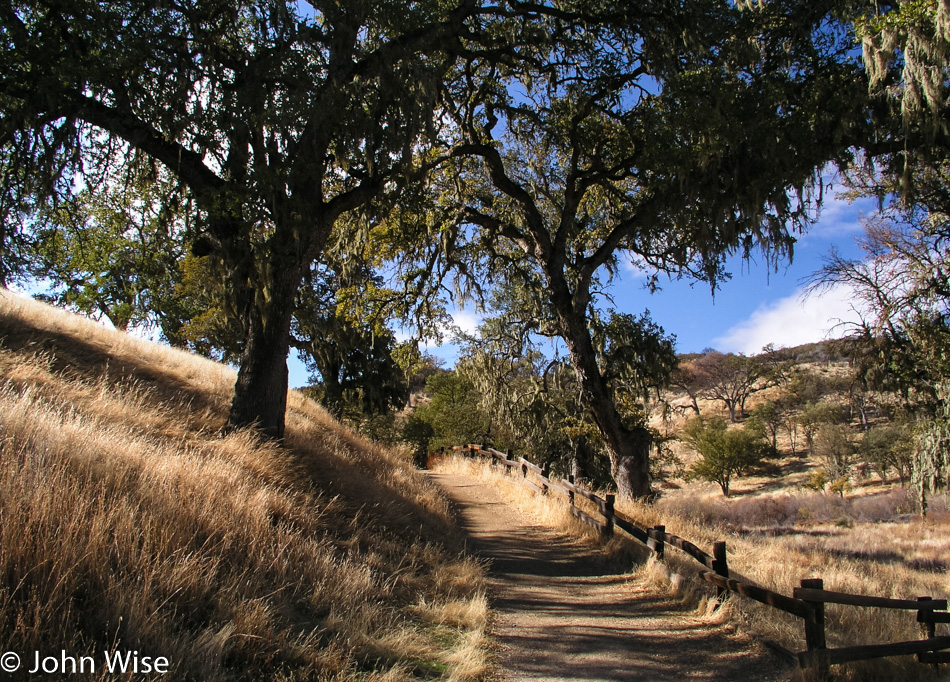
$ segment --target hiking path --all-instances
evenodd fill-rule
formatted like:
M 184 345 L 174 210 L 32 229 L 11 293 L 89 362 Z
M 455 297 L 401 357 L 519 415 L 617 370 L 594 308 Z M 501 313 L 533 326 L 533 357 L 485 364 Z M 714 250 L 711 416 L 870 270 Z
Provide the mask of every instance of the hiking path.
M 499 682 L 519 682 L 527 680 L 605 682 L 628 680 L 736 680 L 756 682 L 787 680 L 791 675 L 790 666 L 752 638 L 735 632 L 734 627 L 704 614 L 634 573 L 618 573 L 616 560 L 606 557 L 596 544 L 532 521 L 501 497 L 493 487 L 462 473 L 432 472 L 429 476 L 444 489 L 454 506 L 469 549 L 489 562 L 489 594 L 494 617 L 491 632 L 499 644 L 498 662 Z

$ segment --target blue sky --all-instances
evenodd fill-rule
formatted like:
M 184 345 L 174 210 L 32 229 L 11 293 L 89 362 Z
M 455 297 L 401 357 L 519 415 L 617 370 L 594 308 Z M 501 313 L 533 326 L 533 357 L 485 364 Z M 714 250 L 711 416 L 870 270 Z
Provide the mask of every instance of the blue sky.
M 875 200 L 862 200 L 853 204 L 833 198 L 824 207 L 817 224 L 798 239 L 791 264 L 781 266 L 777 272 L 760 262 L 747 262 L 735 257 L 728 265 L 733 277 L 723 284 L 713 297 L 708 286 L 681 281 L 667 282 L 660 292 L 650 295 L 635 278 L 622 283 L 618 302 L 629 312 L 640 312 L 644 308 L 649 309 L 654 320 L 677 337 L 677 351 L 682 352 L 698 352 L 708 347 L 723 351 L 749 354 L 758 353 L 766 343 L 789 347 L 841 335 L 841 322 L 856 319 L 848 292 L 838 289 L 820 295 L 804 296 L 804 279 L 821 267 L 824 259 L 833 247 L 847 257 L 859 258 L 863 255 L 854 242 L 862 231 L 860 218 L 875 211 Z
M 821 340 L 840 334 L 840 322 L 855 319 L 848 291 L 834 290 L 822 296 L 803 297 L 803 279 L 821 267 L 823 259 L 833 246 L 846 256 L 858 258 L 862 255 L 854 243 L 861 232 L 861 218 L 874 212 L 876 205 L 873 200 L 862 200 L 851 204 L 836 197 L 833 189 L 825 195 L 825 204 L 816 224 L 797 240 L 792 263 L 775 272 L 760 262 L 744 262 L 736 257 L 728 266 L 733 278 L 723 284 L 713 297 L 707 285 L 676 281 L 664 282 L 661 291 L 651 295 L 643 286 L 643 278 L 632 265 L 623 270 L 611 293 L 620 311 L 637 314 L 648 308 L 653 319 L 677 339 L 677 352 L 698 352 L 710 346 L 724 352 L 755 354 L 767 343 L 788 347 Z M 473 331 L 479 319 L 471 308 L 454 311 L 455 322 L 466 331 Z M 301 363 L 293 355 L 290 359 L 290 386 L 307 384 L 307 375 Z M 447 367 L 452 367 L 458 350 L 451 344 L 428 347 L 429 352 L 444 359 Z

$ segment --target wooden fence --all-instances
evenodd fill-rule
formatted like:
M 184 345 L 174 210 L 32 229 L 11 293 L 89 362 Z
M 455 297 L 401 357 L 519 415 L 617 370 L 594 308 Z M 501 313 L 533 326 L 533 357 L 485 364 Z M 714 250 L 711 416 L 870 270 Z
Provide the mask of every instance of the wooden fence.
M 830 665 L 902 655 L 916 655 L 919 661 L 937 666 L 950 662 L 950 636 L 936 636 L 936 624 L 950 623 L 947 600 L 928 597 L 907 600 L 848 594 L 825 590 L 821 578 L 803 579 L 790 597 L 730 576 L 725 542 L 715 542 L 710 554 L 685 539 L 667 532 L 663 525 L 643 529 L 614 510 L 615 496 L 608 493 L 602 497 L 575 484 L 571 476 L 567 480 L 552 478 L 547 467 L 540 467 L 523 458 L 478 445 L 466 445 L 453 448 L 458 453 L 489 458 L 493 466 L 503 466 L 506 473 L 520 473 L 519 482 L 541 494 L 557 494 L 565 498 L 573 515 L 584 523 L 598 530 L 605 537 L 613 536 L 617 529 L 644 545 L 663 560 L 667 546 L 677 548 L 706 568 L 697 574 L 700 579 L 715 586 L 721 599 L 728 593 L 735 593 L 802 619 L 806 649 L 798 654 L 782 650 L 803 668 L 812 669 L 821 677 L 827 676 Z M 924 638 L 910 641 L 829 649 L 826 644 L 824 615 L 826 603 L 863 607 L 915 611 Z M 578 496 L 592 502 L 602 519 L 578 509 L 576 502 Z

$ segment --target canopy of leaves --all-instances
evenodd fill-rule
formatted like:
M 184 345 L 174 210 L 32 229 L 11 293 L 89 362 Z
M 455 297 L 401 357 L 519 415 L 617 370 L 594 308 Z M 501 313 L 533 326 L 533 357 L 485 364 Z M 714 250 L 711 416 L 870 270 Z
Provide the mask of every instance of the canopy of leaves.
M 165 174 L 157 176 L 146 169 L 133 166 L 125 170 L 123 178 L 116 178 L 99 190 L 83 189 L 71 201 L 60 203 L 55 209 L 41 212 L 34 227 L 30 255 L 30 274 L 39 281 L 46 281 L 50 289 L 48 300 L 96 317 L 105 316 L 116 328 L 124 330 L 131 325 L 149 326 L 158 322 L 164 330 L 166 315 L 174 306 L 170 300 L 176 282 L 180 277 L 179 262 L 183 254 L 183 242 L 188 231 L 186 198 L 177 192 L 175 185 Z
M 409 394 L 408 382 L 402 369 L 394 357 L 396 342 L 393 333 L 379 320 L 373 321 L 366 310 L 359 310 L 359 300 L 354 292 L 379 283 L 367 270 L 353 270 L 344 275 L 330 267 L 312 268 L 308 283 L 298 293 L 292 329 L 293 343 L 311 374 L 312 380 L 320 382 L 320 401 L 334 416 L 342 417 L 347 406 L 357 417 L 372 416 L 404 405 Z
M 394 221 L 396 229 L 423 234 L 433 248 L 406 264 L 407 273 L 437 289 L 452 272 L 458 293 L 478 298 L 498 282 L 517 291 L 514 324 L 530 321 L 534 332 L 561 337 L 566 345 L 582 399 L 608 447 L 615 471 L 626 468 L 620 494 L 647 494 L 646 451 L 651 437 L 643 428 L 624 425 L 614 397 L 615 368 L 597 361 L 608 352 L 600 337 L 598 315 L 612 325 L 607 299 L 599 294 L 624 262 L 635 262 L 656 289 L 662 276 L 695 277 L 714 286 L 725 277 L 724 264 L 730 255 L 760 251 L 771 264 L 790 256 L 795 235 L 813 215 L 816 169 L 828 161 L 845 161 L 862 117 L 865 91 L 846 55 L 850 45 L 844 31 L 820 11 L 774 2 L 744 13 L 731 5 L 710 1 L 658 7 L 614 5 L 618 19 L 579 26 L 577 39 L 530 60 L 505 65 L 474 60 L 450 93 L 449 110 L 459 142 L 445 150 L 446 165 L 431 179 L 429 212 L 410 205 Z M 626 384 L 638 392 L 666 365 L 657 345 L 634 346 L 657 335 L 645 334 L 622 349 L 642 375 Z
M 945 163 L 950 142 L 950 4 L 945 0 L 896 0 L 889 2 L 857 4 L 855 26 L 862 44 L 864 61 L 869 77 L 869 89 L 877 100 L 875 138 L 868 148 L 882 172 L 872 184 L 863 183 L 865 191 L 871 190 L 880 195 L 899 189 L 904 198 L 914 201 L 919 199 L 921 177 L 932 163 Z
M 858 448 L 859 455 L 878 475 L 882 482 L 886 482 L 891 469 L 897 473 L 903 486 L 911 469 L 914 451 L 912 435 L 904 425 L 887 425 L 873 427 L 866 432 Z
M 128 164 L 161 164 L 188 196 L 197 236 L 194 241 L 195 255 L 211 256 L 222 264 L 221 310 L 241 327 L 245 337 L 230 421 L 234 427 L 257 423 L 265 434 L 282 434 L 287 375 L 285 362 L 294 297 L 310 265 L 322 255 L 341 216 L 377 201 L 381 212 L 411 176 L 429 141 L 438 137 L 444 119 L 435 113 L 452 70 L 463 52 L 479 53 L 482 39 L 510 56 L 513 47 L 504 35 L 492 36 L 486 25 L 516 17 L 495 4 L 467 3 L 451 8 L 439 0 L 382 2 L 304 3 L 264 0 L 103 3 L 101 2 L 12 2 L 0 7 L 0 186 L 4 274 L 18 266 L 5 256 L 41 210 L 54 210 L 80 187 L 99 188 Z

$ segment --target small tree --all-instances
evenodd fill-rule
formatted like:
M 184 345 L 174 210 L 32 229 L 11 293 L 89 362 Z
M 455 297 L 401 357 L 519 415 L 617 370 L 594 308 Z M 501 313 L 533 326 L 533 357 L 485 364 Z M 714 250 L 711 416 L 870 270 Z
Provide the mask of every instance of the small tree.
M 823 424 L 818 430 L 813 440 L 813 454 L 825 462 L 824 467 L 829 479 L 834 482 L 849 478 L 853 466 L 856 452 L 855 445 L 851 440 L 846 426 L 839 424 Z
M 893 469 L 898 475 L 903 486 L 911 468 L 913 456 L 913 447 L 912 438 L 905 427 L 893 425 L 876 426 L 867 431 L 858 448 L 858 454 L 879 476 L 882 483 L 886 483 L 888 472 Z
M 769 439 L 773 450 L 777 450 L 777 441 L 778 433 L 783 424 L 783 420 L 784 416 L 782 406 L 778 403 L 770 400 L 762 403 L 753 409 L 749 420 L 746 426 L 753 426 L 765 432 Z
M 690 403 L 686 409 L 692 409 L 695 417 L 701 416 L 700 407 L 698 401 L 708 387 L 709 375 L 697 361 L 695 357 L 688 357 L 680 356 L 678 365 L 671 374 L 670 381 L 670 387 L 684 392 L 689 399 Z
M 477 395 L 471 382 L 453 371 L 431 375 L 426 383 L 426 392 L 431 399 L 430 403 L 418 409 L 414 415 L 432 425 L 434 433 L 431 443 L 433 447 L 450 447 L 480 441 L 491 436 L 489 421 L 479 407 Z
M 401 436 L 403 441 L 412 448 L 415 465 L 421 468 L 425 468 L 431 441 L 435 435 L 435 431 L 430 423 L 415 415 L 410 415 L 402 427 Z
M 754 394 L 778 384 L 784 377 L 784 365 L 781 370 L 761 357 L 718 353 L 718 351 L 710 351 L 696 362 L 707 377 L 707 383 L 702 395 L 707 399 L 719 401 L 728 409 L 730 422 L 736 423 L 738 417 L 746 417 L 745 406 L 748 398 Z
M 824 401 L 817 403 L 808 403 L 797 416 L 797 422 L 803 429 L 809 450 L 814 453 L 816 436 L 823 426 L 844 424 L 847 420 L 847 415 L 843 406 L 832 401 Z
M 743 429 L 729 429 L 727 423 L 721 418 L 706 419 L 694 418 L 688 422 L 684 430 L 683 438 L 702 458 L 690 468 L 689 477 L 719 483 L 725 497 L 729 497 L 732 476 L 740 475 L 759 462 L 765 456 L 767 444 L 761 433 Z

